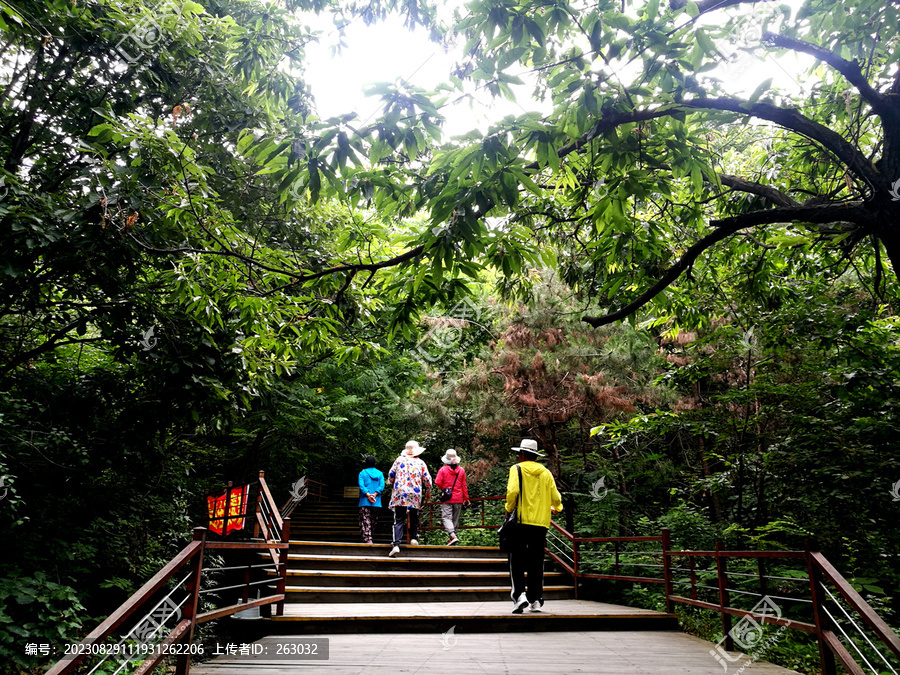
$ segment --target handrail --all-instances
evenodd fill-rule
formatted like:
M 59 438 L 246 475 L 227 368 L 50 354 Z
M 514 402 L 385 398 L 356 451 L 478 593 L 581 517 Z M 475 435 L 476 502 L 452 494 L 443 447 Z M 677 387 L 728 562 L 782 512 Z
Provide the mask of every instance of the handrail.
M 881 619 L 861 596 L 826 559 L 821 553 L 811 552 L 811 557 L 822 573 L 838 590 L 851 607 L 858 612 L 863 619 L 883 642 L 891 649 L 896 656 L 900 659 L 900 637 Z
M 280 509 L 280 514 L 282 518 L 288 518 L 300 503 L 311 496 L 316 496 L 318 503 L 327 498 L 326 495 L 327 484 L 303 476 L 292 485 L 291 496 Z M 311 489 L 315 486 L 315 490 Z
M 498 496 L 482 497 L 476 497 L 469 499 L 470 503 L 480 506 L 480 523 L 473 525 L 468 525 L 461 523 L 457 526 L 457 530 L 470 529 L 499 529 L 500 523 L 493 525 L 486 523 L 486 517 L 485 504 L 490 501 L 505 500 L 505 495 Z M 435 524 L 435 520 L 436 510 L 439 514 L 439 508 L 443 502 L 433 500 L 424 503 L 422 506 L 423 517 L 427 509 L 427 525 L 424 518 L 421 519 L 419 530 L 424 531 L 430 531 L 443 529 L 440 523 L 440 517 L 438 514 L 438 524 Z
M 290 518 L 281 518 L 264 478 L 264 473 L 259 472 L 260 486 L 257 502 L 255 535 L 264 534 L 265 541 L 208 541 L 206 528 L 195 528 L 192 540 L 146 583 L 79 643 L 82 649 L 76 648 L 47 671 L 47 675 L 69 675 L 86 657 L 99 655 L 87 647 L 121 634 L 116 632 L 129 620 L 139 616 L 138 611 L 174 577 L 190 566 L 190 571 L 164 599 L 164 601 L 184 585 L 187 595 L 154 629 L 159 631 L 174 615 L 178 624 L 161 640 L 163 645 L 192 644 L 194 631 L 197 625 L 255 607 L 276 604 L 276 615 L 283 615 L 285 595 L 290 529 Z M 271 555 L 277 575 L 275 592 L 268 597 L 251 600 L 247 597 L 247 589 L 262 582 L 250 582 L 249 571 L 252 566 L 247 566 L 243 583 L 215 590 L 244 589 L 242 602 L 225 607 L 198 613 L 198 603 L 204 572 L 223 571 L 230 568 L 205 569 L 202 564 L 206 549 L 221 551 L 267 552 Z M 154 649 L 147 652 L 120 652 L 130 660 L 142 656 L 142 662 L 132 675 L 143 675 L 155 669 L 167 653 L 165 649 Z M 177 656 L 175 675 L 188 675 L 190 668 L 190 653 Z M 119 639 L 120 645 L 144 624 L 136 623 L 134 628 Z M 158 603 L 144 619 L 159 607 Z
M 158 590 L 189 561 L 203 549 L 203 539 L 195 539 L 186 546 L 168 563 L 137 591 L 121 606 L 80 642 L 79 646 L 85 646 L 93 644 L 109 635 L 126 621 L 136 610 L 137 606 Z M 59 661 L 47 671 L 46 675 L 63 675 L 69 672 L 83 660 L 87 654 L 75 649 L 73 658 Z
M 662 530 L 659 536 L 625 537 L 581 537 L 551 520 L 545 552 L 574 578 L 576 599 L 580 579 L 592 579 L 663 584 L 667 610 L 671 613 L 675 602 L 721 613 L 725 650 L 733 650 L 730 621 L 732 616 L 815 634 L 819 647 L 823 675 L 837 675 L 836 661 L 850 674 L 864 673 L 835 630 L 839 631 L 870 667 L 864 656 L 826 608 L 827 581 L 836 588 L 840 596 L 896 658 L 900 659 L 900 638 L 820 552 L 809 551 L 730 551 L 721 549 L 719 544 L 711 551 L 672 550 L 668 530 Z M 803 578 L 772 576 L 765 574 L 765 561 L 772 559 L 806 561 L 811 599 L 773 596 L 767 590 L 768 579 L 807 581 Z M 755 611 L 730 606 L 730 592 L 746 595 L 755 595 L 772 603 L 775 599 L 812 604 L 814 623 L 793 620 L 769 613 L 765 608 Z M 595 543 L 615 543 L 615 550 L 605 554 L 614 557 L 615 574 L 599 574 L 583 571 L 585 556 L 582 546 Z M 731 576 L 740 578 L 759 577 L 762 593 L 753 593 L 729 587 L 726 561 L 732 559 L 757 560 L 759 575 L 732 572 Z M 642 577 L 620 573 L 620 568 L 632 566 L 661 568 L 662 577 Z M 620 546 L 637 542 L 661 542 L 661 551 L 620 551 Z M 620 555 L 662 556 L 662 565 L 623 562 Z M 700 600 L 697 596 L 697 587 L 718 591 L 718 603 Z M 846 616 L 893 673 L 897 672 L 851 618 Z M 696 570 L 694 560 L 711 559 L 716 562 L 710 570 Z M 674 585 L 691 585 L 691 598 L 674 593 Z M 688 558 L 689 568 L 673 567 L 673 558 Z M 711 576 L 713 585 L 697 584 L 697 574 Z M 675 580 L 674 571 L 690 572 L 690 581 Z M 479 498 L 484 514 L 484 502 L 506 498 L 501 496 Z M 433 507 L 440 502 L 430 502 L 423 507 Z M 483 524 L 482 528 L 491 529 L 497 527 Z M 570 549 L 560 546 L 566 541 Z
M 722 617 L 722 631 L 726 650 L 733 650 L 730 617 L 748 618 L 758 623 L 768 623 L 817 635 L 822 671 L 826 675 L 837 675 L 836 661 L 850 673 L 865 673 L 833 629 L 837 627 L 864 661 L 865 657 L 825 608 L 824 581 L 831 583 L 847 603 L 862 619 L 878 638 L 896 657 L 900 658 L 900 638 L 828 561 L 821 553 L 810 551 L 728 551 L 717 548 L 713 551 L 671 551 L 667 529 L 663 530 L 660 537 L 618 537 L 586 538 L 567 531 L 556 523 L 551 523 L 552 530 L 570 541 L 573 548 L 574 564 L 569 564 L 548 548 L 547 553 L 575 578 L 576 590 L 579 580 L 588 578 L 647 583 L 665 583 L 665 599 L 670 612 L 673 602 L 719 612 Z M 729 591 L 743 593 L 729 588 L 727 571 L 725 565 L 726 559 L 756 559 L 761 564 L 765 559 L 806 560 L 809 572 L 812 600 L 785 598 L 789 600 L 812 602 L 815 623 L 809 623 L 742 609 L 730 606 Z M 638 577 L 619 574 L 595 574 L 582 572 L 579 563 L 584 554 L 578 549 L 583 543 L 617 543 L 616 551 L 607 554 L 616 556 L 616 567 L 630 563 L 619 563 L 619 543 L 662 541 L 662 551 L 634 551 L 633 555 L 662 555 L 663 578 Z M 692 561 L 703 558 L 714 559 L 717 565 L 706 573 L 715 578 L 715 586 L 703 586 L 719 593 L 719 603 L 706 602 L 696 598 L 697 574 Z M 674 582 L 672 560 L 677 557 L 687 557 L 690 562 L 690 582 Z M 691 585 L 692 597 L 688 598 L 674 594 L 674 583 Z M 861 633 L 882 660 L 888 662 L 869 639 Z M 756 594 L 765 599 L 772 597 L 765 593 Z M 770 578 L 760 572 L 760 581 Z M 752 575 L 732 574 L 743 577 Z

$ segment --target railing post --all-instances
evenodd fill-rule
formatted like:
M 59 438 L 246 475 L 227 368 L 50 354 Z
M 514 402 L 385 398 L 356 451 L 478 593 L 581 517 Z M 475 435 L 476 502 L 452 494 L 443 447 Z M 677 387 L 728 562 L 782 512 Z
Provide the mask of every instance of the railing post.
M 280 577 L 276 587 L 276 593 L 282 595 L 286 595 L 287 568 L 289 548 L 282 548 L 279 552 L 279 568 Z M 290 540 L 290 517 L 283 519 L 281 543 L 285 544 L 289 544 Z M 285 600 L 284 598 L 276 604 L 276 616 L 284 616 L 284 611 Z
M 670 553 L 671 549 L 670 532 L 668 529 L 661 529 L 661 541 L 663 561 L 663 566 L 665 594 L 666 609 L 669 614 L 673 613 L 673 603 L 672 598 L 673 594 L 673 588 L 671 566 L 671 558 Z
M 575 600 L 577 600 L 579 596 L 579 555 L 580 547 L 579 535 L 577 532 L 573 532 L 572 536 L 573 552 L 574 589 Z
M 760 581 L 760 595 L 764 597 L 769 595 L 769 591 L 766 565 L 765 558 L 759 557 L 757 560 L 758 574 Z
M 721 555 L 721 544 L 717 540 L 715 547 L 720 608 L 722 633 L 724 638 L 725 649 L 732 652 L 734 648 L 733 639 L 730 633 L 731 627 L 731 616 L 723 610 L 729 605 L 729 595 L 727 587 L 727 573 L 726 558 Z
M 822 583 L 822 576 L 815 562 L 811 553 L 809 542 L 805 540 L 804 545 L 806 556 L 813 608 L 813 613 L 820 656 L 820 667 L 823 675 L 836 675 L 837 671 L 835 657 L 830 648 L 824 640 L 823 632 L 831 629 L 830 622 L 822 607 L 825 601 Z
M 695 600 L 699 599 L 696 587 L 696 580 L 695 565 L 694 556 L 688 555 L 689 566 L 690 570 L 691 590 L 691 598 Z
M 203 528 L 194 528 L 193 541 L 200 541 L 201 545 L 191 562 L 192 573 L 187 583 L 187 587 L 189 598 L 183 607 L 182 620 L 190 621 L 190 627 L 185 638 L 185 644 L 192 645 L 200 590 L 207 529 Z M 188 675 L 190 668 L 190 653 L 177 656 L 176 660 L 175 675 Z
M 619 543 L 620 543 L 617 539 L 614 543 L 614 575 L 619 576 L 620 567 L 619 548 Z
M 227 535 L 229 531 L 228 526 L 231 507 L 231 490 L 233 485 L 233 481 L 228 481 L 226 486 L 224 508 L 222 532 L 223 536 Z
M 259 522 L 262 511 L 263 489 L 264 475 L 264 471 L 259 471 L 259 475 L 257 495 L 256 509 L 254 521 L 253 536 L 254 539 L 260 539 L 260 527 Z
M 252 552 L 246 552 L 244 556 L 247 561 L 247 566 L 244 572 L 244 586 L 242 590 L 241 599 L 242 603 L 247 603 L 249 599 L 249 591 L 251 579 L 251 569 L 254 562 L 255 558 Z

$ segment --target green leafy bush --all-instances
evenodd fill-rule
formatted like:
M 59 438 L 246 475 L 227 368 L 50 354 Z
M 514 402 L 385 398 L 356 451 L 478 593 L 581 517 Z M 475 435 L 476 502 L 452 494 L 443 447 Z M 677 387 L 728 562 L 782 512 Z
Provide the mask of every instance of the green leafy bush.
M 49 665 L 54 660 L 51 656 L 35 655 L 26 655 L 26 644 L 47 645 L 60 651 L 64 645 L 79 640 L 84 610 L 73 588 L 48 580 L 45 573 L 37 572 L 32 576 L 21 576 L 14 574 L 0 580 L 0 665 L 0 672 L 4 675 Z

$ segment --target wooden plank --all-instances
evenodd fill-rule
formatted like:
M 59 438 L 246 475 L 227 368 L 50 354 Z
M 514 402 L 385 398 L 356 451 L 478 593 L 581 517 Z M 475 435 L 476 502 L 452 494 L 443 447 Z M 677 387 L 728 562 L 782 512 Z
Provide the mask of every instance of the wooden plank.
M 575 539 L 581 543 L 615 542 L 627 543 L 636 542 L 661 542 L 663 537 L 655 536 L 647 536 L 645 537 L 616 537 L 594 538 L 575 537 Z M 658 551 L 647 552 L 643 551 L 636 551 L 631 553 L 640 553 L 661 554 L 662 550 Z
M 138 668 L 134 671 L 133 675 L 143 675 L 153 670 L 160 661 L 169 655 L 165 652 L 165 647 L 178 644 L 189 631 L 191 627 L 191 620 L 182 620 L 160 643 L 162 647 L 155 649 L 153 657 L 149 659 L 144 660 Z
M 275 549 L 282 549 L 291 547 L 289 543 L 271 542 L 257 542 L 235 541 L 209 541 L 205 544 L 207 549 L 229 549 L 250 550 Z
M 665 555 L 683 557 L 726 557 L 767 558 L 775 558 L 798 559 L 805 558 L 806 554 L 802 551 L 731 551 L 723 550 L 718 553 L 715 551 L 678 551 L 672 550 L 665 552 Z
M 584 574 L 578 574 L 579 578 L 590 578 L 610 580 L 621 581 L 627 581 L 643 583 L 665 584 L 666 583 L 665 579 L 650 578 L 642 577 L 635 577 L 619 575 Z
M 848 671 L 849 675 L 866 675 L 865 671 L 858 665 L 838 638 L 832 631 L 824 630 L 821 635 L 822 639 L 844 668 Z
M 268 597 L 246 602 L 220 609 L 211 611 L 198 615 L 196 622 L 200 624 L 237 613 L 237 612 L 273 603 L 278 602 L 284 599 L 284 595 L 274 595 Z
M 278 534 L 280 539 L 280 531 L 283 525 L 283 522 L 278 509 L 264 478 L 264 473 L 260 471 L 259 478 L 259 482 L 260 488 L 275 524 L 279 530 Z
M 322 603 L 310 604 L 294 603 L 286 606 L 286 616 L 301 618 L 320 618 L 324 617 L 345 618 L 367 617 L 371 618 L 408 617 L 427 619 L 440 616 L 445 618 L 486 617 L 510 617 L 511 602 L 499 601 L 404 602 Z M 587 617 L 671 617 L 675 616 L 647 609 L 628 607 L 599 602 L 569 599 L 563 600 L 547 601 L 544 613 L 552 615 Z
M 723 675 L 722 666 L 709 654 L 712 644 L 695 637 L 672 631 L 647 631 L 638 633 L 626 631 L 550 633 L 436 633 L 432 635 L 377 634 L 373 635 L 322 635 L 329 639 L 329 661 L 321 663 L 298 660 L 240 660 L 218 657 L 194 667 L 193 675 L 280 675 L 309 667 L 321 667 L 333 672 L 384 675 L 399 673 L 452 673 L 456 675 L 483 675 L 487 674 L 546 675 L 550 673 L 588 673 L 592 675 L 685 675 Z M 743 656 L 747 664 L 741 675 L 788 675 L 794 671 Z

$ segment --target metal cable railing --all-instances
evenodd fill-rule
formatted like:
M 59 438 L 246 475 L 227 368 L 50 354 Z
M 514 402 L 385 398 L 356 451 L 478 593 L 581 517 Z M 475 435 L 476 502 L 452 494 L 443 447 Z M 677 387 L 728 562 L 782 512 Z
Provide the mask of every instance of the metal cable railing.
M 192 644 L 195 626 L 254 607 L 274 605 L 279 614 L 283 612 L 290 520 L 281 519 L 264 479 L 264 474 L 260 471 L 256 513 L 248 516 L 242 506 L 246 501 L 247 492 L 241 487 L 241 498 L 235 497 L 237 508 L 230 502 L 233 491 L 230 485 L 224 509 L 219 496 L 210 505 L 211 520 L 216 520 L 225 536 L 232 530 L 243 531 L 247 519 L 255 519 L 254 540 L 209 541 L 206 528 L 196 528 L 191 542 L 112 614 L 48 671 L 46 675 L 68 675 L 84 663 L 91 666 L 87 675 L 112 671 L 111 675 L 127 672 L 127 668 L 140 662 L 139 672 L 148 673 L 166 659 L 175 659 L 175 675 L 187 675 L 196 645 Z M 263 553 L 272 558 L 261 564 L 221 565 L 202 565 L 206 551 L 215 551 L 214 557 L 235 553 L 247 556 Z M 208 608 L 210 599 L 242 589 L 241 598 L 232 604 L 200 612 L 201 597 Z M 275 592 L 265 598 L 249 599 L 249 588 L 275 585 Z M 246 574 L 241 582 L 233 583 L 229 578 L 211 579 L 223 573 L 233 575 L 240 570 Z M 190 647 L 176 652 L 158 649 L 160 645 Z M 266 578 L 255 580 L 250 577 L 252 572 L 272 574 Z M 223 583 L 227 585 L 200 588 L 210 583 Z M 172 596 L 184 592 L 184 598 L 177 600 Z M 242 521 L 239 527 L 229 527 L 236 521 Z M 165 591 L 165 595 L 157 600 L 156 595 Z
M 897 671 L 891 664 L 886 657 L 870 639 L 866 633 L 847 612 L 838 600 L 824 584 L 820 583 L 821 587 L 845 617 L 862 637 L 874 652 L 884 663 L 890 670 L 893 675 L 897 675 Z M 843 634 L 873 671 L 874 675 L 881 675 L 868 662 L 852 640 L 841 627 L 839 623 L 824 606 L 823 609 L 829 616 L 834 624 L 840 629 Z

